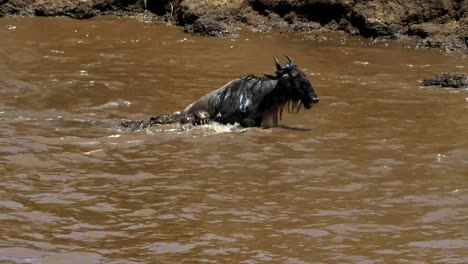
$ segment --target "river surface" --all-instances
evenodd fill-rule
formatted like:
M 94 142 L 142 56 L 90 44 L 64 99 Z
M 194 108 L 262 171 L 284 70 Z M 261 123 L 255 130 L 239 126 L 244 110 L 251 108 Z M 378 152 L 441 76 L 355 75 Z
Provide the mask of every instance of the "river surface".
M 254 33 L 246 31 L 222 38 L 203 38 L 185 34 L 178 28 L 137 19 L 109 18 L 78 20 L 59 18 L 1 18 L 0 28 L 0 263 L 468 263 L 468 90 L 418 87 L 421 79 L 445 71 L 467 72 L 468 61 L 456 55 L 403 48 L 391 43 L 377 43 L 335 35 L 311 36 L 306 34 Z M 285 61 L 283 54 L 291 56 L 312 82 L 321 102 L 311 109 L 294 115 L 284 113 L 280 128 L 250 129 L 212 124 L 199 127 L 177 125 L 156 127 L 135 132 L 119 130 L 118 123 L 125 120 L 147 119 L 153 115 L 174 112 L 230 80 L 248 74 L 273 73 L 273 55 Z

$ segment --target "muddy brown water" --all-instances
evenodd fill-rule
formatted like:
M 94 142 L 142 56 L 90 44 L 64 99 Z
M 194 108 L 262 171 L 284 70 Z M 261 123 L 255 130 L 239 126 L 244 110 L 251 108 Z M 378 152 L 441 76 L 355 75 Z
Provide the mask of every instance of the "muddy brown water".
M 418 51 L 334 35 L 313 37 L 304 34 L 256 33 L 246 32 L 222 38 L 202 38 L 184 34 L 178 28 L 134 19 L 103 18 L 88 20 L 74 20 L 58 18 L 1 18 L 0 26 L 0 263 L 467 263 L 468 167 L 468 90 L 420 88 L 417 81 L 441 71 L 467 71 L 468 61 L 434 51 Z M 309 111 L 283 116 L 282 127 L 270 129 L 243 129 L 232 126 L 208 125 L 200 127 L 166 126 L 135 132 L 121 131 L 115 127 L 122 120 L 148 118 L 152 115 L 179 110 L 200 96 L 234 78 L 250 73 L 260 74 L 274 70 L 271 56 L 291 55 L 311 80 L 321 101 Z

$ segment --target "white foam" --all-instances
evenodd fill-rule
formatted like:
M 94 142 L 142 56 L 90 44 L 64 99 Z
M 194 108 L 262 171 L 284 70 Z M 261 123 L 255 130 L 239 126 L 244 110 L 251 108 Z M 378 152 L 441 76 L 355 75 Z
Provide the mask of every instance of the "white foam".
M 97 150 L 92 150 L 87 152 L 83 152 L 84 155 L 90 155 L 94 153 L 102 151 L 102 149 L 95 149 Z
M 119 98 L 119 100 L 107 102 L 107 103 L 93 107 L 90 108 L 93 109 L 106 109 L 117 108 L 121 106 L 126 107 L 132 106 L 130 105 L 133 104 L 129 101 L 125 100 L 120 100 Z
M 226 124 L 226 125 L 214 122 L 211 122 L 211 123 L 199 126 L 191 127 L 193 128 L 189 130 L 200 131 L 204 135 L 213 135 L 225 133 L 240 132 L 247 130 L 246 128 L 242 128 L 238 123 L 232 124 Z

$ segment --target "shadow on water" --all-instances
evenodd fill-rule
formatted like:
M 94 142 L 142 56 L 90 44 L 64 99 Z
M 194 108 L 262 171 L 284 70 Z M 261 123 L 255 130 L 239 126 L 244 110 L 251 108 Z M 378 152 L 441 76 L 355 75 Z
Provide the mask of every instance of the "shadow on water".
M 279 125 L 278 128 L 289 130 L 298 131 L 310 131 L 312 130 L 308 128 L 298 127 L 283 125 Z

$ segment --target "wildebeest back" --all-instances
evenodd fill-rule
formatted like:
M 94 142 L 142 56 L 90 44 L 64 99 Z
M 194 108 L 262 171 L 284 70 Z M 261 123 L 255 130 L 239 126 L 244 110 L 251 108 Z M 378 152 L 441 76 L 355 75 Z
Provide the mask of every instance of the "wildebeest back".
M 220 123 L 238 123 L 244 126 L 260 126 L 262 121 L 262 116 L 266 110 L 264 101 L 269 100 L 278 81 L 266 78 L 262 78 L 251 76 L 238 79 L 229 82 L 220 88 L 209 93 L 188 106 L 184 110 L 185 113 L 192 113 L 198 110 L 203 110 L 208 112 L 213 120 Z

